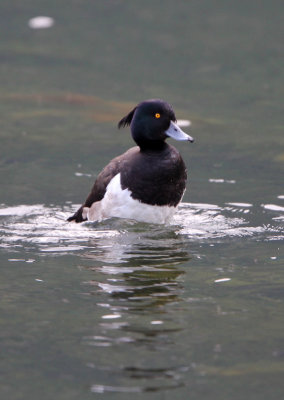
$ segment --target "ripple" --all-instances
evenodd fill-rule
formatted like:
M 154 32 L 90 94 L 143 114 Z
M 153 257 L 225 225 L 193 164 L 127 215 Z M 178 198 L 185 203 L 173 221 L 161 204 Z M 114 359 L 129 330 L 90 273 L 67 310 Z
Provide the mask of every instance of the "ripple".
M 284 212 L 284 207 L 282 206 L 277 205 L 273 204 L 265 204 L 261 205 L 264 206 L 262 207 L 268 210 L 275 211 L 279 211 Z
M 28 26 L 32 29 L 44 29 L 51 28 L 54 24 L 55 22 L 53 18 L 46 16 L 36 16 L 38 17 L 31 18 L 28 22 Z
M 228 180 L 221 178 L 210 178 L 209 181 L 211 183 L 223 183 L 230 184 L 234 184 L 237 182 L 234 180 Z
M 125 367 L 121 367 L 120 369 L 112 371 L 112 375 L 118 379 L 121 375 L 125 378 L 125 377 L 133 381 L 133 386 L 113 385 L 106 385 L 97 383 L 92 385 L 90 389 L 92 393 L 105 393 L 109 392 L 118 393 L 131 393 L 154 392 L 158 392 L 177 388 L 186 385 L 183 381 L 185 372 L 189 370 L 189 366 L 179 366 L 171 368 L 155 367 L 149 368 L 145 368 L 133 366 L 129 366 Z M 139 382 L 139 385 L 135 384 Z
M 101 385 L 95 384 L 97 385 L 92 385 L 91 390 L 91 392 L 96 393 L 114 392 L 119 393 L 139 393 L 143 391 L 142 388 L 138 387 L 129 387 L 117 386 Z
M 257 206 L 247 202 L 231 202 L 223 205 L 200 203 L 182 203 L 170 226 L 145 224 L 127 220 L 112 219 L 97 223 L 85 223 L 81 224 L 67 223 L 66 219 L 74 210 L 75 206 L 68 203 L 63 206 L 48 205 L 19 205 L 14 207 L 0 206 L 0 232 L 2 239 L 0 246 L 6 251 L 15 252 L 7 257 L 11 266 L 29 267 L 28 262 L 32 262 L 40 256 L 44 257 L 70 255 L 78 255 L 80 259 L 80 272 L 84 273 L 84 280 L 81 284 L 80 295 L 89 300 L 95 299 L 97 323 L 82 334 L 81 345 L 87 347 L 90 354 L 90 368 L 99 369 L 94 363 L 93 351 L 111 356 L 115 352 L 125 351 L 133 355 L 133 360 L 128 359 L 129 365 L 110 368 L 112 380 L 102 374 L 94 374 L 89 389 L 92 393 L 118 394 L 155 392 L 178 388 L 186 385 L 187 379 L 185 373 L 191 366 L 173 366 L 166 368 L 168 360 L 162 356 L 171 350 L 176 335 L 184 329 L 183 321 L 179 318 L 180 308 L 198 312 L 204 307 L 216 307 L 214 298 L 192 290 L 189 297 L 185 290 L 183 276 L 189 271 L 185 267 L 191 258 L 196 260 L 205 256 L 200 253 L 201 242 L 213 247 L 219 243 L 232 240 L 278 240 L 283 236 L 283 211 L 280 207 Z M 233 286 L 231 275 L 227 272 L 209 280 L 212 285 L 227 288 Z M 48 278 L 39 271 L 34 277 L 34 284 L 40 291 L 48 286 Z M 271 263 L 277 263 L 276 253 L 269 253 Z M 153 363 L 152 355 L 155 351 L 160 357 Z M 135 356 L 136 351 L 143 355 L 142 359 Z M 32 250 L 32 254 L 26 254 L 27 250 Z
M 241 203 L 235 202 L 237 203 L 226 203 L 226 204 L 238 207 L 252 207 L 253 205 L 249 203 Z
M 0 217 L 1 223 L 0 232 L 2 239 L 0 246 L 7 249 L 24 247 L 33 248 L 43 254 L 65 254 L 85 252 L 85 257 L 103 261 L 109 264 L 118 260 L 125 260 L 129 258 L 138 257 L 141 264 L 141 254 L 147 258 L 147 267 L 151 258 L 156 269 L 158 259 L 164 267 L 169 255 L 166 250 L 171 248 L 171 256 L 168 263 L 179 262 L 186 255 L 178 249 L 173 253 L 172 249 L 178 240 L 199 241 L 226 240 L 233 237 L 272 240 L 283 237 L 283 215 L 284 207 L 274 204 L 264 204 L 258 207 L 246 202 L 231 202 L 222 207 L 214 204 L 190 203 L 182 203 L 169 226 L 146 224 L 128 220 L 114 219 L 106 220 L 100 223 L 71 224 L 66 222 L 66 218 L 74 210 L 74 206 L 66 204 L 62 207 L 40 205 L 20 205 L 12 207 L 1 205 L 0 210 Z M 161 252 L 153 251 L 155 244 L 160 248 Z M 116 267 L 101 266 L 107 274 L 107 269 Z M 132 249 L 133 243 L 137 244 L 133 253 Z M 114 274 L 113 269 L 108 272 Z M 141 240 L 137 242 L 139 236 Z
M 182 226 L 180 233 L 187 236 L 188 239 L 193 240 L 203 240 L 222 239 L 233 237 L 257 237 L 258 235 L 266 232 L 266 228 L 263 226 L 249 226 L 249 222 L 245 218 L 245 214 L 248 214 L 249 210 L 245 207 L 252 207 L 251 203 L 229 203 L 229 206 L 221 207 L 216 205 L 204 204 L 182 203 L 179 208 L 179 212 L 174 216 L 174 222 L 178 225 Z
M 0 209 L 0 221 L 1 219 L 0 233 L 3 239 L 0 247 L 12 248 L 16 246 L 21 247 L 27 246 L 31 248 L 35 248 L 44 253 L 67 253 L 81 251 L 86 248 L 89 239 L 113 237 L 120 234 L 118 231 L 110 229 L 97 230 L 93 229 L 87 224 L 70 224 L 66 222 L 67 215 L 71 212 L 71 206 L 67 205 L 63 207 L 36 205 L 22 205 L 11 207 L 6 207 L 2 205 Z

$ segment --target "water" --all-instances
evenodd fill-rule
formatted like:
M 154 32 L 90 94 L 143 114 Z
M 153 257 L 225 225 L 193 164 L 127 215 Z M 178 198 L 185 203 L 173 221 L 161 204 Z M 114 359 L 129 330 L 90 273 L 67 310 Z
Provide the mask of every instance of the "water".
M 280 1 L 239 1 L 145 2 L 99 1 L 41 1 L 1 1 L 0 9 L 1 53 L 1 88 L 0 231 L 1 289 L 0 318 L 1 330 L 0 391 L 2 399 L 131 399 L 135 395 L 142 399 L 221 399 L 283 399 L 284 345 L 283 337 L 284 309 L 283 240 L 284 236 L 283 139 L 283 65 L 281 59 L 283 46 L 281 37 L 283 5 Z M 115 124 L 140 100 L 159 96 L 173 104 L 178 118 L 191 121 L 192 126 L 183 128 L 197 139 L 193 145 L 177 143 L 189 169 L 189 184 L 184 199 L 171 225 L 163 226 L 113 219 L 99 223 L 67 224 L 66 219 L 84 198 L 97 174 L 108 161 L 132 145 L 128 130 L 116 131 Z M 36 16 L 47 16 L 48 28 L 34 29 L 29 21 Z
M 67 224 L 66 219 L 74 207 L 69 204 L 59 207 L 42 205 L 6 207 L 0 208 L 4 274 L 2 307 L 5 323 L 2 333 L 5 347 L 8 351 L 4 374 L 12 377 L 4 382 L 4 391 L 16 379 L 22 389 L 13 391 L 25 396 L 29 393 L 37 397 L 43 388 L 50 395 L 65 398 L 67 392 L 72 396 L 115 393 L 122 398 L 128 393 L 153 393 L 159 398 L 168 398 L 173 388 L 186 397 L 191 386 L 198 396 L 207 396 L 206 391 L 213 386 L 216 394 L 233 386 L 240 390 L 238 381 L 247 382 L 253 379 L 253 385 L 263 388 L 263 375 L 273 379 L 284 372 L 282 327 L 283 291 L 282 256 L 279 243 L 283 236 L 283 209 L 267 204 L 259 209 L 250 204 L 216 205 L 183 203 L 170 227 L 151 225 L 115 219 L 98 224 Z

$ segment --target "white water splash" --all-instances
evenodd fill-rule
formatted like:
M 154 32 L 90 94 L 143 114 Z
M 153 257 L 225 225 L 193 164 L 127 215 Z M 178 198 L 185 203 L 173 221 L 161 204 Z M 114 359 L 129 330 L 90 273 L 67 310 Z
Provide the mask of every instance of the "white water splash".
M 107 220 L 97 224 L 91 223 L 76 224 L 66 222 L 67 217 L 77 208 L 68 204 L 63 207 L 36 205 L 21 205 L 12 207 L 0 206 L 0 232 L 2 240 L 0 246 L 7 249 L 19 249 L 34 248 L 42 254 L 56 253 L 62 255 L 93 248 L 95 243 L 99 246 L 92 252 L 95 258 L 100 257 L 100 252 L 104 252 L 103 259 L 108 254 L 109 261 L 122 257 L 132 240 L 137 240 L 138 235 L 141 239 L 151 231 L 158 238 L 163 236 L 169 230 L 193 242 L 199 241 L 206 242 L 225 240 L 232 238 L 247 238 L 267 240 L 276 240 L 284 238 L 283 219 L 284 207 L 268 204 L 258 208 L 249 203 L 229 203 L 222 207 L 210 204 L 190 203 L 182 203 L 179 207 L 170 226 L 142 224 L 134 221 L 115 219 Z M 258 213 L 261 208 L 263 216 L 268 219 L 268 223 L 252 224 L 249 219 L 254 220 L 254 213 Z
M 220 207 L 216 205 L 202 204 L 182 203 L 179 208 L 179 212 L 175 215 L 174 220 L 175 223 L 182 226 L 180 232 L 193 240 L 203 239 L 201 240 L 223 239 L 231 237 L 252 237 L 265 232 L 266 228 L 263 226 L 249 226 L 248 222 L 244 217 L 250 210 L 239 208 L 239 203 L 236 208 L 230 206 Z

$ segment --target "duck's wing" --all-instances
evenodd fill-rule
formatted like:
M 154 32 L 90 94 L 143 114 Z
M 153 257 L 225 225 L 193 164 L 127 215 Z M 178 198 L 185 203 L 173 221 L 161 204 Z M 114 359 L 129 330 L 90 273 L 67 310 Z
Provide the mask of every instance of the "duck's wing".
M 66 220 L 70 222 L 73 221 L 77 223 L 82 222 L 87 220 L 87 218 L 83 217 L 83 208 L 86 207 L 90 208 L 92 204 L 99 201 L 103 199 L 108 185 L 114 176 L 115 176 L 120 172 L 121 156 L 112 160 L 101 172 L 98 176 L 92 188 L 92 189 L 85 202 L 75 213 Z
M 125 153 L 111 160 L 109 164 L 101 171 L 96 180 L 89 195 L 86 200 L 84 204 L 76 211 L 74 215 L 71 216 L 66 220 L 70 222 L 73 221 L 78 223 L 88 220 L 83 214 L 83 210 L 85 207 L 90 208 L 93 203 L 97 202 L 102 200 L 106 192 L 107 187 L 111 180 L 119 173 L 120 173 L 123 166 L 134 153 L 138 151 L 138 146 L 130 149 Z

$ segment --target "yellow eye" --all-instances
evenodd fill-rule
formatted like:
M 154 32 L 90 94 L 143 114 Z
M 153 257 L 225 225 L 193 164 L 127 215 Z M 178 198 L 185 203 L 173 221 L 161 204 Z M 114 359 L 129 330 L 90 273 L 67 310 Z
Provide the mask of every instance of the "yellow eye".
M 158 113 L 156 113 L 155 116 L 155 118 L 160 118 L 161 115 Z

